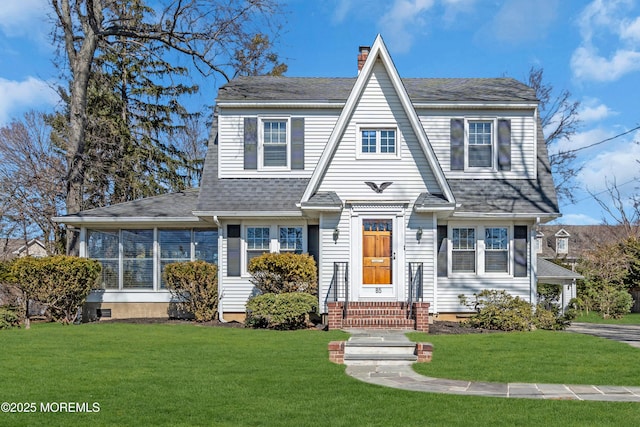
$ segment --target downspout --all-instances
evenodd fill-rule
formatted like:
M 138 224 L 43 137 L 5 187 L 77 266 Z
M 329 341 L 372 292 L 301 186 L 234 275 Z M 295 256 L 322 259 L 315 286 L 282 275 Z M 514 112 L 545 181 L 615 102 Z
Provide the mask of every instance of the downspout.
M 224 294 L 222 283 L 223 283 L 222 279 L 223 277 L 222 273 L 222 269 L 219 265 L 218 272 L 218 311 L 219 321 L 222 323 L 228 323 L 223 317 L 223 313 L 222 302 Z M 217 215 L 213 215 L 213 220 L 218 228 L 218 261 L 221 257 L 220 250 L 220 240 L 222 237 L 222 226 Z

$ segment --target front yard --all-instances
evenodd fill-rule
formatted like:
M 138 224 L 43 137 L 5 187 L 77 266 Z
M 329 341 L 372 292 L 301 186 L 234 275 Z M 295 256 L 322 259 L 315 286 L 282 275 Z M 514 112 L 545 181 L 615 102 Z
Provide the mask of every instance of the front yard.
M 287 332 L 194 326 L 186 324 L 115 324 L 100 323 L 65 327 L 55 324 L 34 325 L 31 330 L 0 331 L 0 402 L 50 403 L 71 402 L 99 403 L 99 412 L 83 413 L 0 413 L 0 425 L 136 425 L 295 426 L 318 425 L 345 426 L 380 425 L 640 425 L 640 406 L 636 403 L 523 400 L 443 395 L 412 392 L 367 385 L 347 376 L 343 367 L 328 362 L 327 345 L 330 340 L 346 339 L 345 333 L 310 330 Z M 543 381 L 550 382 L 640 385 L 637 363 L 640 351 L 623 344 L 586 336 L 557 332 L 538 331 L 533 333 L 442 336 L 415 335 L 421 340 L 428 339 L 434 343 L 434 360 L 431 366 L 421 366 L 417 369 L 429 375 L 493 381 Z

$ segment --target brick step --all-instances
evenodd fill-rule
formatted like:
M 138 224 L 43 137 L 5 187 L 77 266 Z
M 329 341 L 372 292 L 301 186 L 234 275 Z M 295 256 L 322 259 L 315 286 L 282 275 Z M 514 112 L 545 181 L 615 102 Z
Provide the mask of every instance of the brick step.
M 407 310 L 403 309 L 389 309 L 353 308 L 349 308 L 347 311 L 347 315 L 358 316 L 407 316 Z
M 348 328 L 367 328 L 380 329 L 384 328 L 389 329 L 413 329 L 415 325 L 415 321 L 413 319 L 399 318 L 383 318 L 377 317 L 367 318 L 351 317 L 347 316 L 343 321 L 343 327 Z

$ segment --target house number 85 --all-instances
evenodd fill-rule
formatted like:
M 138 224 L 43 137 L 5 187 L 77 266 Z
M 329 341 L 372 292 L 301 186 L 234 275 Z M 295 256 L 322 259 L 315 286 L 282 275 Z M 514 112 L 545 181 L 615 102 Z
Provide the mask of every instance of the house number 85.
M 380 287 L 376 287 L 375 289 L 375 293 L 380 294 L 378 293 L 382 293 L 382 289 Z

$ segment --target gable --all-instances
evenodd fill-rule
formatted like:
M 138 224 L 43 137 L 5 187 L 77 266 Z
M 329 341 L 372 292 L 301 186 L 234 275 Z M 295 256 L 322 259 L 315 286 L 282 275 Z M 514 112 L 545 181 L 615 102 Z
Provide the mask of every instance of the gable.
M 414 158 L 425 157 L 429 168 L 421 167 L 414 159 L 414 164 L 420 174 L 425 173 L 433 178 L 423 182 L 423 190 L 429 184 L 428 191 L 433 191 L 444 196 L 451 204 L 456 202 L 423 128 L 380 35 L 378 35 L 363 68 L 355 83 L 324 151 L 312 176 L 302 199 L 303 205 L 315 194 L 321 186 L 328 187 L 329 181 L 324 184 L 329 165 L 333 163 L 338 147 L 351 135 L 351 143 L 355 147 L 360 137 L 357 119 L 365 116 L 372 126 L 396 125 L 398 130 L 405 130 L 399 139 L 402 143 L 402 136 L 406 131 L 407 139 L 400 147 L 414 148 L 415 144 L 405 142 L 411 140 L 413 136 L 422 152 L 422 157 L 413 152 Z M 392 119 L 390 124 L 375 124 L 385 119 Z M 371 170 L 371 166 L 362 161 L 363 169 Z M 402 154 L 398 152 L 398 158 L 402 161 Z M 413 132 L 408 132 L 409 126 Z M 385 169 L 390 169 L 387 163 Z M 405 197 L 415 197 L 413 194 Z M 379 167 L 373 169 L 384 170 Z M 356 179 L 361 177 L 354 175 Z
M 419 194 L 425 192 L 441 195 L 442 190 L 410 124 L 408 116 L 394 87 L 382 61 L 378 58 L 349 119 L 346 123 L 344 132 L 338 143 L 332 160 L 325 172 L 318 187 L 318 192 L 336 191 L 343 200 L 380 199 L 390 199 L 414 198 Z M 394 131 L 395 137 L 394 153 L 362 153 L 362 132 L 367 129 L 382 129 Z M 364 182 L 372 182 L 378 184 L 385 182 L 394 182 L 381 193 L 377 193 Z

